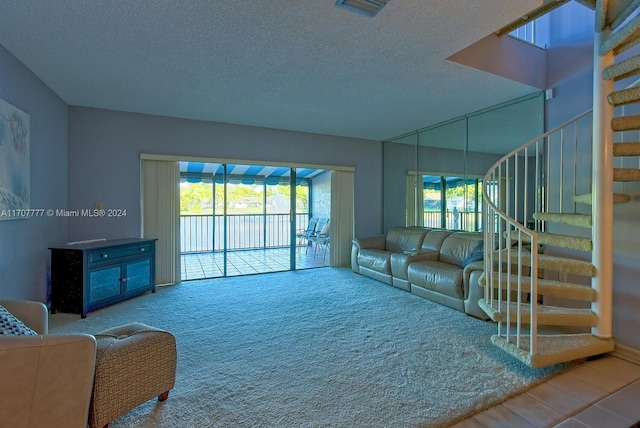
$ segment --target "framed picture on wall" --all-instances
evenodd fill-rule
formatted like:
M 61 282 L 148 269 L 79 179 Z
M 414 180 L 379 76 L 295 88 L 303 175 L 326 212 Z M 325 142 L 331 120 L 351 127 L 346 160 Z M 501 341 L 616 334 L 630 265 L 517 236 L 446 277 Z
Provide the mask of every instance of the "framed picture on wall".
M 4 100 L 0 98 L 0 220 L 20 219 L 31 217 L 30 202 L 30 116 Z

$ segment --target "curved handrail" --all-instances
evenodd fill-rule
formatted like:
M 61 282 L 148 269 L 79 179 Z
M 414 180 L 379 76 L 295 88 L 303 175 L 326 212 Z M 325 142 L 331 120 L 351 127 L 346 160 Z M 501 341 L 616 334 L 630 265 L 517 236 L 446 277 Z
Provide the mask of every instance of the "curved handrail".
M 486 203 L 488 202 L 496 212 L 502 215 L 506 218 L 510 218 L 507 213 L 499 209 L 496 205 L 492 203 L 488 197 L 486 188 L 488 180 L 490 180 L 490 176 L 497 167 L 505 161 L 503 160 L 510 158 L 515 154 L 536 143 L 543 140 L 577 122 L 581 119 L 593 113 L 593 107 L 561 124 L 541 135 L 527 142 L 505 155 L 493 164 L 489 169 L 483 180 L 483 199 Z M 625 90 L 633 87 L 640 86 L 640 79 L 638 79 L 625 86 Z
M 547 139 L 548 137 L 565 128 L 577 122 L 581 119 L 592 113 L 594 109 L 589 109 L 562 124 L 543 134 L 542 135 L 531 140 L 519 147 L 513 150 L 494 163 L 489 169 L 483 180 L 483 199 L 487 204 L 487 202 L 494 208 L 496 212 L 501 214 L 508 218 L 510 218 L 508 214 L 499 209 L 496 205 L 491 202 L 486 189 L 488 180 L 491 180 L 491 175 L 496 168 L 507 159 L 511 157 L 526 148 L 535 144 L 541 140 Z
M 579 143 L 580 121 L 592 114 L 590 109 L 511 151 L 493 164 L 483 179 L 484 226 L 485 236 L 485 288 L 484 305 L 498 323 L 498 336 L 504 336 L 509 343 L 515 335 L 515 347 L 529 350 L 530 355 L 537 353 L 537 298 L 530 298 L 528 302 L 522 299 L 523 294 L 538 296 L 538 248 L 540 223 L 536 220 L 534 229 L 528 227 L 527 220 L 532 213 L 549 209 L 548 189 L 551 172 L 550 145 L 560 143 L 559 159 L 553 159 L 560 164 L 559 195 L 559 211 L 563 213 L 563 181 L 573 181 L 575 195 L 578 181 L 576 166 L 572 180 L 563 180 L 565 136 L 573 135 L 574 159 L 569 160 L 575 165 L 579 157 L 577 149 Z M 522 331 L 525 325 L 529 326 L 528 346 L 521 343 Z M 528 205 L 533 200 L 534 208 L 530 211 Z M 502 332 L 504 322 L 506 333 Z

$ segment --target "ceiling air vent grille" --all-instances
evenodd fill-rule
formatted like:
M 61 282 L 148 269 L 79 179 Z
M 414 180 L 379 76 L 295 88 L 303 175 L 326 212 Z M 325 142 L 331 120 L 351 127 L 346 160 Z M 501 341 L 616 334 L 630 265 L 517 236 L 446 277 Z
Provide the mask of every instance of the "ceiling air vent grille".
M 391 0 L 338 0 L 336 5 L 352 11 L 353 11 L 369 16 L 374 16 Z

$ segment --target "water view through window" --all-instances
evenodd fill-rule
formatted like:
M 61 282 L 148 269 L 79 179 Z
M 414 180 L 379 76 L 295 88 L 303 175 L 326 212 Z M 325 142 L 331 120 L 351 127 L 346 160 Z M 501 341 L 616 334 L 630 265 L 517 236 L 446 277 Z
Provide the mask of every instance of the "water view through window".
M 321 259 L 316 249 L 298 248 L 303 242 L 297 242 L 296 231 L 305 229 L 309 219 L 313 177 L 323 172 L 319 170 L 310 171 L 299 169 L 302 177 L 296 175 L 295 196 L 295 215 L 293 219 L 291 169 L 281 167 L 231 166 L 202 164 L 202 171 L 188 171 L 188 167 L 182 166 L 180 190 L 180 227 L 183 279 L 191 279 L 222 276 L 228 276 L 325 266 L 327 258 L 324 250 Z
M 428 227 L 473 231 L 481 230 L 482 226 L 482 178 L 468 178 L 448 176 L 422 175 L 422 214 L 423 226 Z

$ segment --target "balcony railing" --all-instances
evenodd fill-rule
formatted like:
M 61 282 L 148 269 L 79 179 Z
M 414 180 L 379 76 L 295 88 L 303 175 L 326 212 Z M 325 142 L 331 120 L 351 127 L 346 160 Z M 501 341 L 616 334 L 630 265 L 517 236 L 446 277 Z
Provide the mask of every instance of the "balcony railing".
M 227 223 L 227 250 L 259 249 L 289 247 L 291 243 L 290 229 L 291 225 L 291 216 L 287 214 L 230 214 L 226 215 Z M 225 215 L 180 215 L 180 224 L 181 253 L 214 252 L 224 250 Z M 308 214 L 296 214 L 296 226 L 298 230 L 306 228 L 309 218 Z
M 453 211 L 446 211 L 446 228 L 459 230 L 472 231 L 477 231 L 482 230 L 482 212 L 478 212 L 471 210 L 467 211 L 459 211 L 456 216 Z M 424 227 L 442 228 L 442 215 L 440 211 L 426 211 L 423 213 L 424 219 Z

